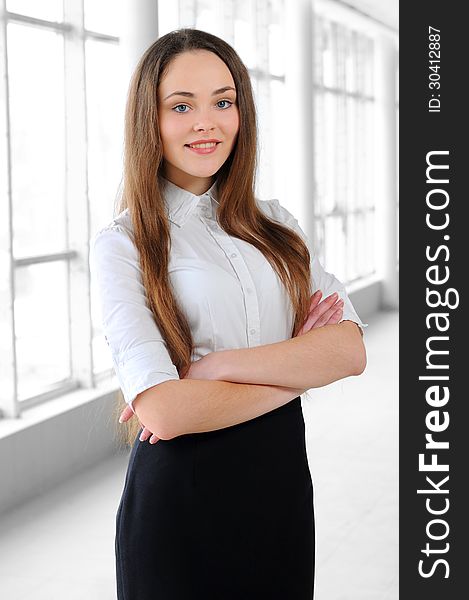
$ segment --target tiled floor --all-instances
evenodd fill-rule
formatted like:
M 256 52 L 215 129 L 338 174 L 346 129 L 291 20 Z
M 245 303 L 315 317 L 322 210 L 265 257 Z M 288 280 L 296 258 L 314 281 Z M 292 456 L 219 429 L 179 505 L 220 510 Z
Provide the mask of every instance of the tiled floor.
M 396 600 L 398 596 L 398 359 L 397 352 L 398 318 L 395 313 L 382 313 L 370 321 L 365 335 L 368 352 L 368 367 L 361 377 L 347 379 L 322 389 L 309 391 L 310 399 L 304 399 L 303 408 L 307 428 L 308 452 L 314 487 L 317 539 L 315 600 Z M 0 518 L 0 598 L 10 600 L 115 600 L 114 539 L 114 520 L 124 480 L 127 456 L 121 455 L 103 463 L 29 503 Z

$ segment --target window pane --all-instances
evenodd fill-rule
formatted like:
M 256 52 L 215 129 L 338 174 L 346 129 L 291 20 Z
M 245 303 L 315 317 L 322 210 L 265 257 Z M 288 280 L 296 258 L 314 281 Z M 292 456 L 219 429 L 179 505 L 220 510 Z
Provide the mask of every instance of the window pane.
M 314 35 L 313 42 L 314 46 L 313 53 L 314 82 L 316 86 L 323 86 L 323 49 L 326 43 L 325 39 L 326 35 L 324 21 L 319 15 L 314 15 Z
M 365 117 L 365 130 L 363 138 L 363 143 L 367 153 L 365 161 L 364 170 L 366 169 L 366 175 L 361 179 L 362 183 L 362 189 L 364 200 L 364 204 L 368 207 L 374 207 L 376 199 L 374 193 L 375 183 L 375 170 L 374 165 L 375 155 L 374 150 L 375 138 L 374 126 L 375 112 L 375 104 L 371 101 L 366 101 L 364 105 Z
M 7 0 L 6 4 L 6 8 L 8 11 L 46 20 L 63 22 L 63 0 L 42 0 L 39 2 L 36 0 Z
M 360 274 L 357 267 L 358 263 L 358 245 L 359 241 L 357 237 L 357 229 L 356 222 L 360 215 L 350 214 L 347 217 L 347 240 L 346 253 L 347 259 L 346 263 L 347 271 L 347 280 L 351 281 L 359 277 Z
M 324 22 L 324 30 L 322 38 L 322 46 L 321 50 L 322 60 L 322 67 L 323 85 L 329 87 L 336 87 L 337 83 L 337 24 L 330 22 Z
M 122 164 L 125 91 L 119 70 L 119 47 L 114 44 L 87 39 L 85 46 L 86 62 L 88 164 L 88 193 L 90 205 L 91 235 L 113 218 L 116 199 L 122 174 Z M 111 367 L 109 350 L 105 343 L 101 326 L 101 316 L 97 313 L 98 303 L 94 286 L 92 286 L 91 295 L 93 364 L 95 372 L 100 372 Z
M 49 386 L 70 377 L 69 330 L 68 288 L 67 265 L 65 261 L 35 264 L 17 269 L 15 275 L 15 299 L 14 306 L 17 362 L 18 366 L 18 391 L 20 400 L 46 391 Z
M 374 232 L 375 228 L 374 223 L 374 219 L 375 215 L 374 211 L 367 211 L 366 213 L 357 215 L 355 226 L 358 244 L 357 259 L 357 267 L 359 276 L 365 276 L 374 272 L 375 268 L 374 263 Z
M 339 38 L 340 55 L 339 58 L 343 68 L 343 81 L 341 83 L 340 87 L 350 92 L 355 92 L 355 56 L 354 58 L 352 43 L 353 45 L 352 31 L 340 29 L 342 34 Z
M 334 273 L 341 281 L 346 281 L 345 264 L 344 256 L 346 244 L 345 236 L 342 225 L 343 220 L 341 216 L 326 218 L 325 225 L 325 269 L 330 272 Z
M 242 60 L 248 69 L 254 69 L 258 66 L 256 61 L 258 51 L 254 35 L 254 30 L 253 23 L 255 23 L 254 3 L 247 0 L 240 0 L 234 3 L 234 47 Z
M 365 265 L 365 269 L 362 275 L 367 275 L 375 272 L 376 269 L 374 260 L 375 252 L 375 232 L 376 228 L 375 217 L 376 214 L 374 210 L 369 210 L 365 215 L 365 254 L 366 258 Z
M 372 225 L 375 214 L 370 210 L 375 205 L 374 182 L 374 155 L 373 146 L 374 106 L 372 90 L 373 42 L 365 36 L 341 23 L 335 23 L 319 16 L 315 20 L 315 60 L 314 64 L 315 96 L 315 179 L 317 199 L 315 215 L 317 219 L 326 216 L 324 232 L 325 252 L 328 268 L 346 283 L 369 273 L 374 270 L 373 232 Z
M 349 53 L 349 49 L 347 46 L 347 35 L 344 28 L 338 24 L 334 24 L 335 33 L 332 39 L 335 45 L 335 66 L 336 78 L 335 87 L 345 90 L 346 88 L 346 69 L 348 65 Z
M 345 202 L 347 211 L 355 209 L 357 204 L 360 200 L 358 173 L 363 156 L 360 154 L 362 146 L 360 139 L 357 135 L 359 104 L 356 99 L 349 96 L 346 100 L 346 141 L 345 174 L 344 181 L 346 178 L 347 184 Z
M 355 134 L 354 147 L 351 147 L 350 151 L 355 153 L 355 167 L 354 171 L 355 181 L 355 195 L 353 208 L 365 206 L 367 201 L 367 190 L 371 174 L 369 171 L 368 158 L 372 150 L 367 147 L 367 139 L 366 134 L 367 130 L 366 115 L 366 102 L 363 100 L 353 102 L 355 114 L 354 113 Z
M 285 85 L 283 81 L 277 80 L 271 80 L 270 85 L 271 109 L 271 148 L 272 157 L 271 170 L 269 174 L 272 184 L 273 196 L 279 198 L 287 198 L 287 193 L 288 177 L 285 171 L 285 132 L 283 127 L 275 126 L 280 123 L 285 119 L 286 110 L 285 103 Z M 291 205 L 293 211 L 294 208 L 293 201 L 290 197 Z
M 325 220 L 318 217 L 313 220 L 313 237 L 310 241 L 310 246 L 312 246 L 313 252 L 318 255 L 319 260 L 324 267 L 325 262 L 324 257 L 325 243 L 324 239 L 325 235 Z
M 269 23 L 268 27 L 269 37 L 269 70 L 272 75 L 282 76 L 285 74 L 284 53 L 285 44 L 284 31 L 284 4 L 283 0 L 272 0 L 269 4 Z
M 316 88 L 314 100 L 314 162 L 315 194 L 314 210 L 315 217 L 319 218 L 324 212 L 324 207 L 326 192 L 326 179 L 324 175 L 326 168 L 327 162 L 325 154 L 325 134 L 324 130 L 325 126 L 324 109 L 324 95 L 320 88 Z
M 197 4 L 195 28 L 212 33 L 221 37 L 222 33 L 219 29 L 220 24 L 221 26 L 220 20 L 214 0 L 198 0 Z
M 110 35 L 119 36 L 121 31 L 122 5 L 122 0 L 84 0 L 84 19 L 85 29 L 95 32 L 104 33 Z
M 326 215 L 334 209 L 336 199 L 335 194 L 337 171 L 337 154 L 336 150 L 337 128 L 338 124 L 337 119 L 337 104 L 335 95 L 326 91 L 324 94 L 324 101 L 323 108 L 324 112 L 321 116 L 324 121 L 324 136 L 320 144 L 324 154 L 324 171 L 321 175 L 324 179 L 324 202 L 323 206 Z
M 179 25 L 179 3 L 175 2 L 168 2 L 160 1 L 158 4 L 158 38 L 169 32 L 178 29 Z
M 361 92 L 370 97 L 374 96 L 374 81 L 373 77 L 374 71 L 374 67 L 373 63 L 374 57 L 374 41 L 370 38 L 361 38 L 360 43 L 361 56 L 360 69 L 360 78 L 359 83 Z
M 60 251 L 66 247 L 65 228 L 64 176 L 65 168 L 63 37 L 59 34 L 25 25 L 8 23 L 7 32 L 11 139 L 13 216 L 13 252 L 16 257 Z M 34 48 L 34 52 L 25 52 L 25 48 Z
M 335 183 L 336 195 L 334 206 L 334 210 L 341 210 L 345 208 L 345 203 L 347 195 L 348 173 L 350 166 L 347 160 L 347 128 L 346 97 L 343 95 L 335 95 L 336 112 L 335 116 L 336 122 L 335 155 L 335 171 L 333 175 Z
M 254 100 L 258 117 L 258 152 L 259 160 L 257 166 L 257 170 L 256 193 L 263 197 L 272 197 L 271 177 L 272 159 L 270 117 L 271 100 L 270 95 L 270 84 L 269 80 L 251 77 Z M 258 167 L 262 164 L 262 170 Z
M 125 92 L 119 69 L 119 45 L 92 40 L 87 40 L 85 45 L 86 63 L 87 134 L 88 146 L 88 191 L 90 206 L 92 234 L 113 218 L 114 205 L 122 174 L 122 160 Z

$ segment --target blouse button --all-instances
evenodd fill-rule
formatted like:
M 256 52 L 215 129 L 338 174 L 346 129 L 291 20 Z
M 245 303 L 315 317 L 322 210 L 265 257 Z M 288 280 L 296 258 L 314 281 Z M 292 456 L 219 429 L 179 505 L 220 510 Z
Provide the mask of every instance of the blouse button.
M 251 334 L 255 334 L 256 332 L 256 330 L 255 329 L 251 329 L 250 332 Z
M 237 254 L 236 253 L 232 253 L 231 256 L 233 258 L 237 257 Z

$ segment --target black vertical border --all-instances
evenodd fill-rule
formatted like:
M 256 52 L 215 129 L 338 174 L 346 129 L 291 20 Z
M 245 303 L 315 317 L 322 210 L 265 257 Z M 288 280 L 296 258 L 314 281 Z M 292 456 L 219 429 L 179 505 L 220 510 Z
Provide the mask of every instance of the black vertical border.
M 466 294 L 469 271 L 469 200 L 465 187 L 469 166 L 467 159 L 469 97 L 466 92 L 469 67 L 467 43 L 469 21 L 462 15 L 466 8 L 464 2 L 427 0 L 423 2 L 400 2 L 400 327 L 400 599 L 451 600 L 467 597 L 467 581 L 469 577 L 466 481 L 469 477 L 469 397 L 464 380 L 469 371 L 469 356 L 466 339 L 469 332 L 469 318 L 466 312 Z M 450 424 L 446 430 L 433 434 L 435 440 L 449 441 L 449 448 L 437 451 L 438 463 L 449 464 L 449 472 L 419 472 L 419 454 L 425 452 L 427 464 L 435 451 L 425 450 L 425 434 L 430 433 L 426 423 L 427 413 L 438 409 L 442 421 L 447 410 Z M 440 89 L 430 89 L 429 34 L 429 26 L 440 30 Z M 436 177 L 448 177 L 449 184 L 426 183 L 427 152 L 449 150 L 449 156 L 439 156 L 433 160 L 450 166 Z M 440 356 L 432 362 L 449 365 L 449 369 L 429 371 L 426 367 L 427 341 L 431 336 L 449 336 L 449 341 L 433 341 L 433 348 L 449 350 L 449 354 Z M 446 405 L 435 409 L 426 402 L 426 391 L 429 385 L 448 385 L 450 397 Z M 454 305 L 457 295 L 460 303 L 454 309 L 443 306 L 432 308 L 427 305 L 427 288 L 439 290 L 443 298 L 449 287 L 458 292 L 449 295 L 449 303 Z M 430 210 L 427 205 L 427 193 L 432 188 L 444 188 L 449 195 L 449 206 L 444 210 Z M 446 520 L 449 530 L 446 538 L 437 541 L 429 538 L 426 530 L 430 521 L 438 518 Z M 450 324 L 448 331 L 439 333 L 433 319 L 427 329 L 426 317 L 433 312 L 447 313 Z M 448 494 L 418 495 L 417 489 L 431 489 L 425 478 L 429 476 L 437 484 L 449 474 L 449 480 L 439 488 L 448 489 Z M 427 279 L 427 268 L 439 264 L 441 280 L 445 274 L 445 264 L 449 269 L 449 280 L 443 284 L 430 284 Z M 450 221 L 446 230 L 433 231 L 426 224 L 427 212 L 442 222 L 447 211 Z M 449 375 L 449 381 L 432 382 L 419 380 L 419 375 Z M 440 112 L 428 112 L 428 105 L 432 92 L 441 102 Z M 432 516 L 426 509 L 426 498 L 436 510 L 450 505 L 446 513 Z M 434 536 L 445 535 L 446 525 L 435 523 L 429 527 Z M 426 256 L 427 245 L 433 257 L 441 244 L 449 248 L 449 259 L 443 249 L 432 262 Z M 448 551 L 427 556 L 422 552 L 428 542 L 432 549 L 442 550 L 449 544 Z M 424 579 L 419 573 L 419 560 L 424 560 L 422 570 L 433 575 Z M 439 559 L 447 560 L 449 571 L 443 563 L 433 564 Z

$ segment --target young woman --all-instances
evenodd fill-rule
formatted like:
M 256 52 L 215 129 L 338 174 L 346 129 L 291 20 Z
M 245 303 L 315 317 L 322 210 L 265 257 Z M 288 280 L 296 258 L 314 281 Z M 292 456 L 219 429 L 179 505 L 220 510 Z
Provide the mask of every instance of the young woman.
M 295 218 L 276 200 L 259 201 L 254 195 L 257 143 L 255 106 L 248 72 L 234 49 L 218 37 L 195 29 L 179 29 L 160 38 L 144 53 L 132 77 L 126 109 L 124 183 L 120 214 L 92 238 L 90 264 L 98 287 L 104 332 L 127 408 L 121 418 L 130 425 L 129 442 L 132 448 L 116 522 L 117 595 L 120 600 L 251 600 L 309 600 L 313 598 L 314 552 L 313 488 L 305 448 L 305 430 L 300 396 L 303 392 L 364 371 L 366 360 L 360 321 L 341 283 L 309 253 L 306 237 Z

